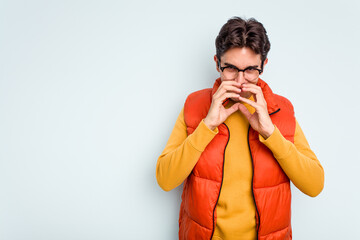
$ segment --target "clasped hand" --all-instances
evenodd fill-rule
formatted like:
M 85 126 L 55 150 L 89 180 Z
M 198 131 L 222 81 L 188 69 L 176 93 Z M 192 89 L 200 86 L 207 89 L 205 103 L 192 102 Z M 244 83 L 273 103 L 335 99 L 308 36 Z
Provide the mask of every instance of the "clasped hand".
M 249 83 L 245 83 L 241 84 L 232 80 L 227 81 L 222 81 L 219 87 L 213 96 L 212 102 L 208 113 L 204 121 L 209 128 L 213 130 L 222 123 L 233 113 L 238 110 L 246 117 L 250 124 L 252 128 L 260 134 L 266 139 L 272 134 L 275 128 L 272 122 L 267 109 L 267 104 L 264 97 L 263 93 L 260 87 L 254 84 Z M 229 108 L 227 110 L 222 104 L 226 98 L 238 99 L 240 102 L 237 102 Z M 253 95 L 254 101 L 244 97 L 239 96 L 241 92 L 249 92 Z M 249 112 L 249 111 L 241 102 L 246 103 L 253 107 L 255 110 L 254 114 Z

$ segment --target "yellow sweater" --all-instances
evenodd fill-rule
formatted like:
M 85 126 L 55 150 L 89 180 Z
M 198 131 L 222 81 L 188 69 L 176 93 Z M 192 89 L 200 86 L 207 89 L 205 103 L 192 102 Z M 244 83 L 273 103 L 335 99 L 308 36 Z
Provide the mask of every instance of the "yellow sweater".
M 231 134 L 225 153 L 223 184 L 221 190 L 219 200 L 216 209 L 217 219 L 213 239 L 232 239 L 251 240 L 256 239 L 255 205 L 252 193 L 252 164 L 247 139 L 247 135 L 249 124 L 247 120 L 240 111 L 236 111 L 225 120 Z M 166 192 L 181 184 L 191 172 L 202 152 L 218 132 L 217 128 L 213 131 L 207 127 L 203 120 L 191 135 L 187 137 L 186 125 L 184 119 L 184 109 L 182 109 L 165 148 L 157 161 L 156 176 L 159 184 Z M 311 150 L 297 121 L 294 139 L 294 144 L 284 138 L 276 127 L 274 132 L 266 141 L 260 134 L 258 139 L 271 150 L 284 171 L 296 187 L 309 196 L 316 196 L 323 190 L 324 176 L 323 168 L 315 155 Z M 250 105 L 244 104 L 253 114 L 254 110 Z M 226 105 L 226 109 L 234 103 L 231 101 Z

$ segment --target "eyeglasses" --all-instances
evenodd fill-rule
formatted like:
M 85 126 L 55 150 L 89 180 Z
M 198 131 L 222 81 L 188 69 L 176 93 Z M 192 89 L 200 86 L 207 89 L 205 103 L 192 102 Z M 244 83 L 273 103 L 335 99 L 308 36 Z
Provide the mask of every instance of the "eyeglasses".
M 257 79 L 262 72 L 262 70 L 251 66 L 244 69 L 243 70 L 238 68 L 237 67 L 232 65 L 230 65 L 223 67 L 219 67 L 223 73 L 224 77 L 228 79 L 233 79 L 239 76 L 239 72 L 243 72 L 244 74 L 244 78 L 248 80 L 249 81 L 253 81 Z

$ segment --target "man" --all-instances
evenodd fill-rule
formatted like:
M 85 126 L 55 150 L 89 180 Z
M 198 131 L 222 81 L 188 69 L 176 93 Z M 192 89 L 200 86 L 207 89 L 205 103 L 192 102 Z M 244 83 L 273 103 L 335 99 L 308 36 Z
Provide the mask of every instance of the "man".
M 166 147 L 158 159 L 156 170 L 157 181 L 163 190 L 168 191 L 184 182 L 179 221 L 179 239 L 262 239 L 292 239 L 291 220 L 291 198 L 290 181 L 305 194 L 315 197 L 322 191 L 324 183 L 324 171 L 316 156 L 311 150 L 301 129 L 295 118 L 293 107 L 289 100 L 273 93 L 269 86 L 259 78 L 268 62 L 267 55 L 270 45 L 266 32 L 262 24 L 254 19 L 246 20 L 236 17 L 229 20 L 221 29 L 216 39 L 216 54 L 214 58 L 217 70 L 221 74 L 212 87 L 189 94 L 179 115 Z

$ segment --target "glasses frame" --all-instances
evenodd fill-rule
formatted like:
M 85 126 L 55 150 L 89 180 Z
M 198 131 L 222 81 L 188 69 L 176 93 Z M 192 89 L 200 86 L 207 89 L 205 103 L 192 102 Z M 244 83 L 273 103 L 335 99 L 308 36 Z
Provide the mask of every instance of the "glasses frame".
M 244 69 L 240 69 L 233 65 L 230 65 L 223 67 L 220 66 L 220 62 L 219 60 L 218 65 L 219 67 L 222 72 L 224 71 L 224 69 L 228 68 L 232 68 L 237 70 L 239 72 L 237 73 L 242 72 L 245 74 L 245 71 L 250 69 L 255 70 L 257 70 L 259 72 L 259 76 L 263 71 L 262 69 L 255 68 L 251 66 L 248 67 Z
M 245 72 L 245 71 L 250 69 L 253 70 L 257 70 L 259 72 L 259 76 L 263 71 L 263 70 L 256 68 L 250 66 L 244 69 L 240 69 L 235 66 L 231 65 L 232 66 L 219 67 L 223 73 L 224 69 L 228 68 L 232 68 L 237 70 L 239 72 Z

